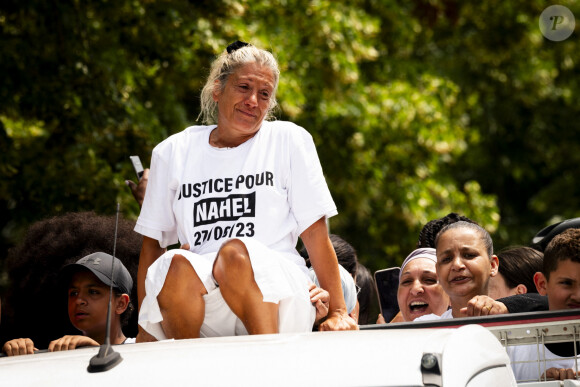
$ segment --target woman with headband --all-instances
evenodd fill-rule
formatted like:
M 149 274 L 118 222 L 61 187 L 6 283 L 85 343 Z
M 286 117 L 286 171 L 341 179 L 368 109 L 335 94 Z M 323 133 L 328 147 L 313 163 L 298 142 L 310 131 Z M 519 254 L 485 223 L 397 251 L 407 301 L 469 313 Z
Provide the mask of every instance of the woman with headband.
M 449 298 L 439 283 L 436 268 L 437 257 L 435 249 L 431 248 L 422 248 L 412 251 L 402 264 L 399 276 L 399 285 L 397 295 L 398 304 L 404 321 L 412 321 L 421 316 L 431 314 L 441 315 L 449 308 Z

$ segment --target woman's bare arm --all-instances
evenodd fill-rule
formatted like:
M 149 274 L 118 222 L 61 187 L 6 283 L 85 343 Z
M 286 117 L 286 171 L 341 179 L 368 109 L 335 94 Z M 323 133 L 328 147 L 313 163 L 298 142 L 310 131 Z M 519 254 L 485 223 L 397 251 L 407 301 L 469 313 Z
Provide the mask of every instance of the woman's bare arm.
M 301 235 L 302 240 L 308 252 L 309 257 L 320 284 L 320 287 L 326 290 L 330 293 L 330 297 L 328 317 L 320 326 L 320 330 L 353 330 L 358 328 L 357 324 L 348 314 L 343 294 L 340 278 L 338 263 L 334 249 L 329 238 L 325 218 L 321 218 L 304 231 Z

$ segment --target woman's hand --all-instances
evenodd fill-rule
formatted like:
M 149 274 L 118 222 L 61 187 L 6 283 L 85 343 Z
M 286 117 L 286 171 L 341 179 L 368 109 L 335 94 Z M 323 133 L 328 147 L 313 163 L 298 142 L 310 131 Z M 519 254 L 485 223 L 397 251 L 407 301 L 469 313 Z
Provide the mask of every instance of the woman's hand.
M 353 330 L 358 329 L 358 325 L 348 314 L 343 295 L 337 259 L 334 249 L 328 235 L 328 230 L 326 226 L 325 218 L 323 217 L 314 223 L 304 231 L 301 235 L 302 240 L 308 252 L 312 266 L 316 274 L 322 288 L 326 290 L 330 294 L 329 307 L 329 313 L 326 320 L 321 324 L 319 330 Z
M 352 330 L 358 330 L 359 328 L 355 320 L 351 317 L 344 311 L 342 312 L 337 310 L 329 313 L 328 317 L 324 322 L 320 324 L 319 330 L 322 331 Z
M 28 338 L 20 338 L 18 339 L 14 339 L 6 342 L 1 350 L 8 356 L 16 356 L 21 355 L 32 354 L 38 350 L 34 345 L 33 341 Z
M 48 349 L 50 352 L 71 350 L 75 349 L 79 347 L 88 346 L 99 346 L 100 344 L 94 340 L 86 336 L 74 335 L 68 335 L 59 339 L 52 341 L 49 345 Z
M 501 314 L 505 314 L 509 313 L 508 309 L 504 304 L 484 295 L 480 295 L 472 298 L 468 303 L 467 307 L 461 309 L 460 312 L 463 316 L 469 317 L 474 316 L 483 316 Z

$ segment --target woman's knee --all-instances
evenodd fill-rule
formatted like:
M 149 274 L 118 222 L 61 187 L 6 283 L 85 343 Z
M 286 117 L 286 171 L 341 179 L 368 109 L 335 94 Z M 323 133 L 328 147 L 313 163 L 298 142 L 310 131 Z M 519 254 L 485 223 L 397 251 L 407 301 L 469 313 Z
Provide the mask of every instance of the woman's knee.
M 239 275 L 245 270 L 251 270 L 251 262 L 249 257 L 249 253 L 244 243 L 237 239 L 233 239 L 223 244 L 220 249 L 214 267 L 213 273 L 217 282 L 220 283 L 220 280 L 224 280 L 229 272 Z
M 176 297 L 177 294 L 185 294 L 190 295 L 190 292 L 198 292 L 202 294 L 207 294 L 205 287 L 195 271 L 189 260 L 182 255 L 176 253 L 172 258 L 163 287 L 160 293 L 162 297 L 164 294 L 171 293 L 171 297 Z
M 179 254 L 175 254 L 172 258 L 167 274 L 166 281 L 171 278 L 173 280 L 178 279 L 181 277 L 187 276 L 194 272 L 193 266 L 191 264 L 184 256 Z

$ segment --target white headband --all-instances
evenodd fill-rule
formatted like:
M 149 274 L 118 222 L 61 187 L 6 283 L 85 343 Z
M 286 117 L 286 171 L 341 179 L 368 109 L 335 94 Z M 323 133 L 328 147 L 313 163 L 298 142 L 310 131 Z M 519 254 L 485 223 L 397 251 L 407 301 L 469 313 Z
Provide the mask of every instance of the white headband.
M 436 249 L 432 248 L 420 248 L 411 252 L 402 263 L 399 275 L 399 282 L 405 267 L 413 260 L 420 258 L 424 258 L 429 259 L 436 263 L 437 261 L 436 253 Z

